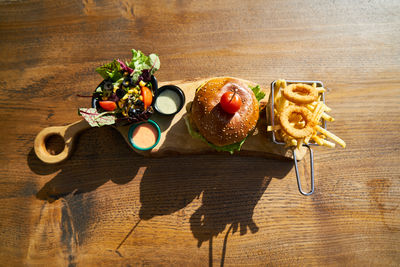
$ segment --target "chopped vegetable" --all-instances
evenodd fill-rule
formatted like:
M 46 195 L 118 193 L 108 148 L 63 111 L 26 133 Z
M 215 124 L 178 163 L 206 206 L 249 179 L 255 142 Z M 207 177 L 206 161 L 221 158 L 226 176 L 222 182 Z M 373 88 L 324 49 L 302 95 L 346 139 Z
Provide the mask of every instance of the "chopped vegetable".
M 132 57 L 130 61 L 124 61 L 117 59 L 100 67 L 95 70 L 103 77 L 104 81 L 93 93 L 94 102 L 98 103 L 96 111 L 97 116 L 106 112 L 110 116 L 114 117 L 114 123 L 120 122 L 125 124 L 135 122 L 147 120 L 153 113 L 152 102 L 154 94 L 153 87 L 151 83 L 151 77 L 160 67 L 160 62 L 157 54 L 151 54 L 147 56 L 139 50 L 132 49 Z M 79 113 L 87 120 L 92 120 L 92 126 L 102 126 L 93 122 L 93 118 L 83 111 Z
M 144 105 L 144 109 L 146 109 L 151 105 L 153 97 L 151 92 L 149 88 L 145 87 L 142 87 L 141 90 L 141 95 L 143 98 Z
M 100 107 L 107 111 L 111 111 L 115 110 L 117 106 L 115 102 L 113 101 L 99 101 L 99 105 L 102 106 Z

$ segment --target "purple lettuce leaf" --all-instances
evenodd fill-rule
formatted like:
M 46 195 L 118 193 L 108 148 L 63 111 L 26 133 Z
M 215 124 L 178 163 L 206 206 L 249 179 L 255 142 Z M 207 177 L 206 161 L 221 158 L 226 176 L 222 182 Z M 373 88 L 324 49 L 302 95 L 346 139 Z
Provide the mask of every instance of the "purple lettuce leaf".
M 122 61 L 119 59 L 117 59 L 117 60 L 120 65 L 122 70 L 128 72 L 130 75 L 134 70 L 128 66 Z

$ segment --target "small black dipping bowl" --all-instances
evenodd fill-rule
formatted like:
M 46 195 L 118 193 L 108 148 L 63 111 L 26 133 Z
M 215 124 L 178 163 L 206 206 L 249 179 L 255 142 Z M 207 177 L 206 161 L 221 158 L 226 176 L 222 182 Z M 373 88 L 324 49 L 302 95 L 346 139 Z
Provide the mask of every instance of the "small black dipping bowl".
M 158 83 L 156 78 L 152 74 L 150 83 L 152 84 L 152 90 L 154 93 L 154 95 L 157 95 L 158 91 Z M 95 97 L 92 97 L 92 108 L 100 108 L 98 101 Z M 105 82 L 105 80 L 103 80 L 96 88 L 95 90 L 99 87 L 103 85 Z M 153 99 L 153 104 L 155 103 Z
M 167 116 L 172 116 L 176 114 L 183 108 L 185 101 L 185 95 L 183 91 L 177 86 L 173 85 L 166 85 L 161 87 L 160 87 L 157 92 L 155 99 L 153 101 L 153 106 L 156 111 L 160 114 Z M 179 106 L 176 112 L 168 114 L 162 112 L 157 108 L 156 103 L 158 97 L 163 91 L 167 91 L 165 90 L 170 90 L 175 92 L 177 94 L 181 101 Z

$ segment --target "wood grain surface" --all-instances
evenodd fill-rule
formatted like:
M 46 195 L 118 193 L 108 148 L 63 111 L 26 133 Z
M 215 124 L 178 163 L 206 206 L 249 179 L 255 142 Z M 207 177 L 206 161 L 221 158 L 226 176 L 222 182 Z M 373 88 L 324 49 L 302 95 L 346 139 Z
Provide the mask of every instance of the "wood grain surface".
M 192 266 L 266 266 L 398 266 L 400 262 L 400 17 L 400 2 L 395 0 L 381 1 L 239 1 L 140 1 L 66 0 L 56 1 L 4 0 L 0 5 L 0 266 L 135 266 L 139 265 Z M 47 165 L 40 162 L 33 152 L 33 138 L 43 128 L 78 121 L 77 108 L 91 105 L 85 98 L 77 98 L 76 94 L 89 94 L 102 79 L 93 69 L 115 57 L 129 58 L 131 47 L 147 53 L 154 52 L 160 56 L 161 68 L 156 74 L 159 81 L 186 80 L 216 76 L 233 76 L 257 82 L 266 87 L 277 78 L 323 81 L 328 90 L 327 101 L 336 120 L 327 127 L 347 142 L 347 149 L 315 148 L 316 192 L 308 198 L 298 193 L 292 162 L 258 157 L 243 157 L 223 155 L 172 156 L 165 158 L 144 158 L 134 153 L 115 130 L 107 127 L 87 130 L 79 138 L 75 152 L 68 161 L 57 165 Z M 307 161 L 301 163 L 301 175 L 308 176 Z

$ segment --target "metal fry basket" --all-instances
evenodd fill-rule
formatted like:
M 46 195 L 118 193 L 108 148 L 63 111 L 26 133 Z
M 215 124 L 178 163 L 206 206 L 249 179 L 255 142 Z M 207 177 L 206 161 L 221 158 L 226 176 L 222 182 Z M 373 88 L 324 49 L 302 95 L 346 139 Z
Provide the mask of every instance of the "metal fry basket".
M 295 151 L 295 147 L 291 147 L 293 153 L 293 157 L 297 181 L 299 192 L 303 195 L 308 196 L 314 193 L 314 164 L 313 151 L 311 146 L 317 146 L 319 145 L 313 142 L 308 143 L 310 144 L 303 144 L 303 146 L 307 147 L 310 155 L 310 166 L 311 186 L 311 190 L 308 192 L 304 192 L 301 184 L 296 155 Z M 273 128 L 275 125 L 274 102 L 274 96 L 275 86 L 277 79 L 271 83 L 271 99 L 270 112 L 271 124 Z M 317 87 L 323 87 L 323 83 L 320 81 L 311 81 L 289 80 L 285 80 L 287 85 L 297 83 L 301 83 L 311 85 L 315 83 Z M 282 145 L 286 144 L 277 140 L 275 136 L 275 131 L 272 131 L 272 140 L 275 144 Z M 325 94 L 320 92 L 322 100 L 325 105 Z M 322 125 L 325 130 L 326 128 L 326 122 L 322 117 Z

